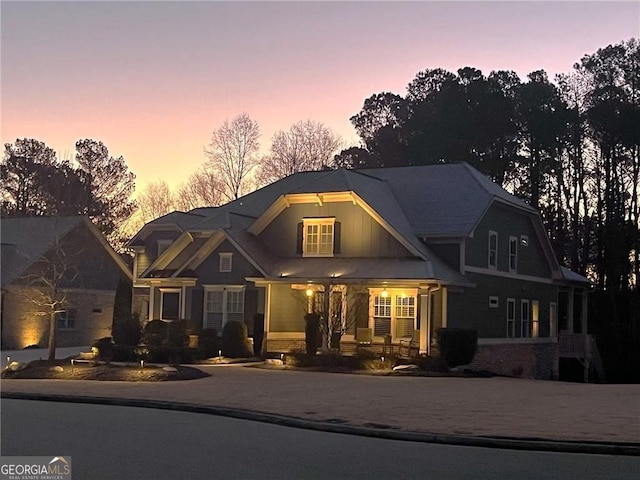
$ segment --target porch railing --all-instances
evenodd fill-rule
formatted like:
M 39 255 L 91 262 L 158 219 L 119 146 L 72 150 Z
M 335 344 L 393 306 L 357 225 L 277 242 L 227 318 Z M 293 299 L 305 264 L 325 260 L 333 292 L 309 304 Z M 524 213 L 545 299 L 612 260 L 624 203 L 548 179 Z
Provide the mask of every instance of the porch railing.
M 592 356 L 592 351 L 591 347 L 592 341 L 592 336 L 588 334 L 561 334 L 559 336 L 559 356 L 565 358 L 569 358 L 590 359 Z

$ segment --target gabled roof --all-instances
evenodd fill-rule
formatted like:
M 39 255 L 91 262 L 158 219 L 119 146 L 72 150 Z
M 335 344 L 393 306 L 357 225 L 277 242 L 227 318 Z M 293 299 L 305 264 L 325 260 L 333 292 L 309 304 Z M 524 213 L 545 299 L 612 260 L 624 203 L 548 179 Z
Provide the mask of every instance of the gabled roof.
M 79 216 L 47 217 L 5 218 L 0 220 L 1 262 L 0 266 L 1 282 L 2 286 L 8 285 L 25 272 L 31 264 L 37 261 L 75 228 L 83 224 L 93 233 L 124 273 L 131 277 L 131 273 L 125 263 L 106 241 L 102 235 L 87 217 Z

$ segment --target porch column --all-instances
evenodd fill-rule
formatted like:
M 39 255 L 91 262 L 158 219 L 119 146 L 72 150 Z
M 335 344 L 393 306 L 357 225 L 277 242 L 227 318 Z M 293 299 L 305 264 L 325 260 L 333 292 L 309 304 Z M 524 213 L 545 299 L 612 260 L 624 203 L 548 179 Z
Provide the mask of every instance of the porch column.
M 567 329 L 568 333 L 574 333 L 574 291 L 574 287 L 570 287 L 568 291 L 567 308 Z
M 588 293 L 586 288 L 582 290 L 582 297 L 581 320 L 581 327 L 582 327 L 581 331 L 583 334 L 587 334 L 587 323 L 588 319 L 587 314 L 588 314 L 587 310 L 588 306 Z
M 442 306 L 441 304 L 442 310 L 442 328 L 447 328 L 448 324 L 448 292 L 447 287 L 442 286 Z
M 270 331 L 270 312 L 271 294 L 271 290 L 272 284 L 268 283 L 265 288 L 264 312 L 264 325 L 265 333 Z
M 150 321 L 154 319 L 153 313 L 154 311 L 154 291 L 155 289 L 153 285 L 149 285 L 149 297 L 148 316 L 147 320 Z
M 419 354 L 429 354 L 429 345 L 430 341 L 429 340 L 430 324 L 431 320 L 428 315 L 429 311 L 429 293 L 420 295 L 420 309 L 419 313 L 420 317 L 420 325 L 419 348 Z

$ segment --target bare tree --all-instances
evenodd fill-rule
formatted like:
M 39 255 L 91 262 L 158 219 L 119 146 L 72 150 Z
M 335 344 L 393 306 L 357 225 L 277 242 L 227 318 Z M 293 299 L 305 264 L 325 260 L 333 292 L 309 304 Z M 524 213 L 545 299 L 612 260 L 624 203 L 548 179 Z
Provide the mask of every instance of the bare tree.
M 209 159 L 206 166 L 214 171 L 224 186 L 224 195 L 230 201 L 238 198 L 242 193 L 245 179 L 257 162 L 257 155 L 259 148 L 259 139 L 260 133 L 258 124 L 245 113 L 234 118 L 231 122 L 225 121 L 219 129 L 213 131 L 209 148 L 204 150 Z
M 262 160 L 260 172 L 260 181 L 266 185 L 296 172 L 320 170 L 334 165 L 334 156 L 341 147 L 342 142 L 339 136 L 334 134 L 332 130 L 320 123 L 310 120 L 296 122 L 288 131 L 279 131 L 274 134 L 269 155 Z
M 144 189 L 138 198 L 138 205 L 141 218 L 143 224 L 169 213 L 175 210 L 174 196 L 168 184 L 164 180 L 149 183 Z
M 201 207 L 212 207 L 220 205 L 223 200 L 223 192 L 224 186 L 214 170 L 203 167 L 190 176 L 187 182 L 181 185 L 174 197 L 176 207 L 180 210 L 187 211 Z
M 57 323 L 57 316 L 68 308 L 69 304 L 66 287 L 77 286 L 81 282 L 80 273 L 77 267 L 77 259 L 83 249 L 83 238 L 69 234 L 65 229 L 57 225 L 55 217 L 51 218 L 54 239 L 53 244 L 47 253 L 33 263 L 25 274 L 19 278 L 21 293 L 34 307 L 34 313 L 48 319 L 49 334 L 48 343 L 48 361 L 55 361 Z M 69 239 L 74 236 L 74 240 Z

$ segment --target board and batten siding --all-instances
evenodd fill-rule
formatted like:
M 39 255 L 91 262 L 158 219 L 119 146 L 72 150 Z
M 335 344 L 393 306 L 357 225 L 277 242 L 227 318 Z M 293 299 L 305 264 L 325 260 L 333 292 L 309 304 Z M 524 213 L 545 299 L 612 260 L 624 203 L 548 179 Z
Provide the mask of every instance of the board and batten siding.
M 293 290 L 290 285 L 282 284 L 273 284 L 271 287 L 271 307 L 269 325 L 269 332 L 304 332 L 305 328 L 304 314 L 305 314 L 304 308 L 305 304 L 304 291 L 300 290 Z
M 373 218 L 359 206 L 349 202 L 326 203 L 321 206 L 316 204 L 294 204 L 285 209 L 259 236 L 261 243 L 274 255 L 284 257 L 292 257 L 299 256 L 297 246 L 298 237 L 297 232 L 298 225 L 305 218 L 334 217 L 341 224 L 340 243 L 340 253 L 335 256 L 354 257 L 407 257 L 412 256 L 400 243 Z
M 549 266 L 533 225 L 533 221 L 538 221 L 531 215 L 513 208 L 493 203 L 474 231 L 473 237 L 466 240 L 466 265 L 475 267 L 488 268 L 489 231 L 493 231 L 498 234 L 497 271 L 509 272 L 509 240 L 511 236 L 518 238 L 518 245 L 517 274 L 548 278 L 552 277 Z M 523 234 L 528 240 L 528 245 L 524 246 L 519 242 Z
M 557 295 L 557 286 L 547 283 L 532 282 L 472 273 L 467 273 L 466 277 L 475 284 L 475 288 L 468 288 L 458 290 L 450 289 L 448 293 L 448 326 L 454 328 L 469 328 L 477 330 L 479 338 L 505 338 L 507 334 L 507 298 L 515 298 L 515 337 L 521 337 L 520 307 L 522 298 L 531 301 L 535 300 L 539 301 L 539 337 L 548 337 L 550 332 L 549 325 L 549 302 L 558 302 Z M 498 298 L 498 306 L 494 308 L 489 306 L 489 298 L 493 296 Z

